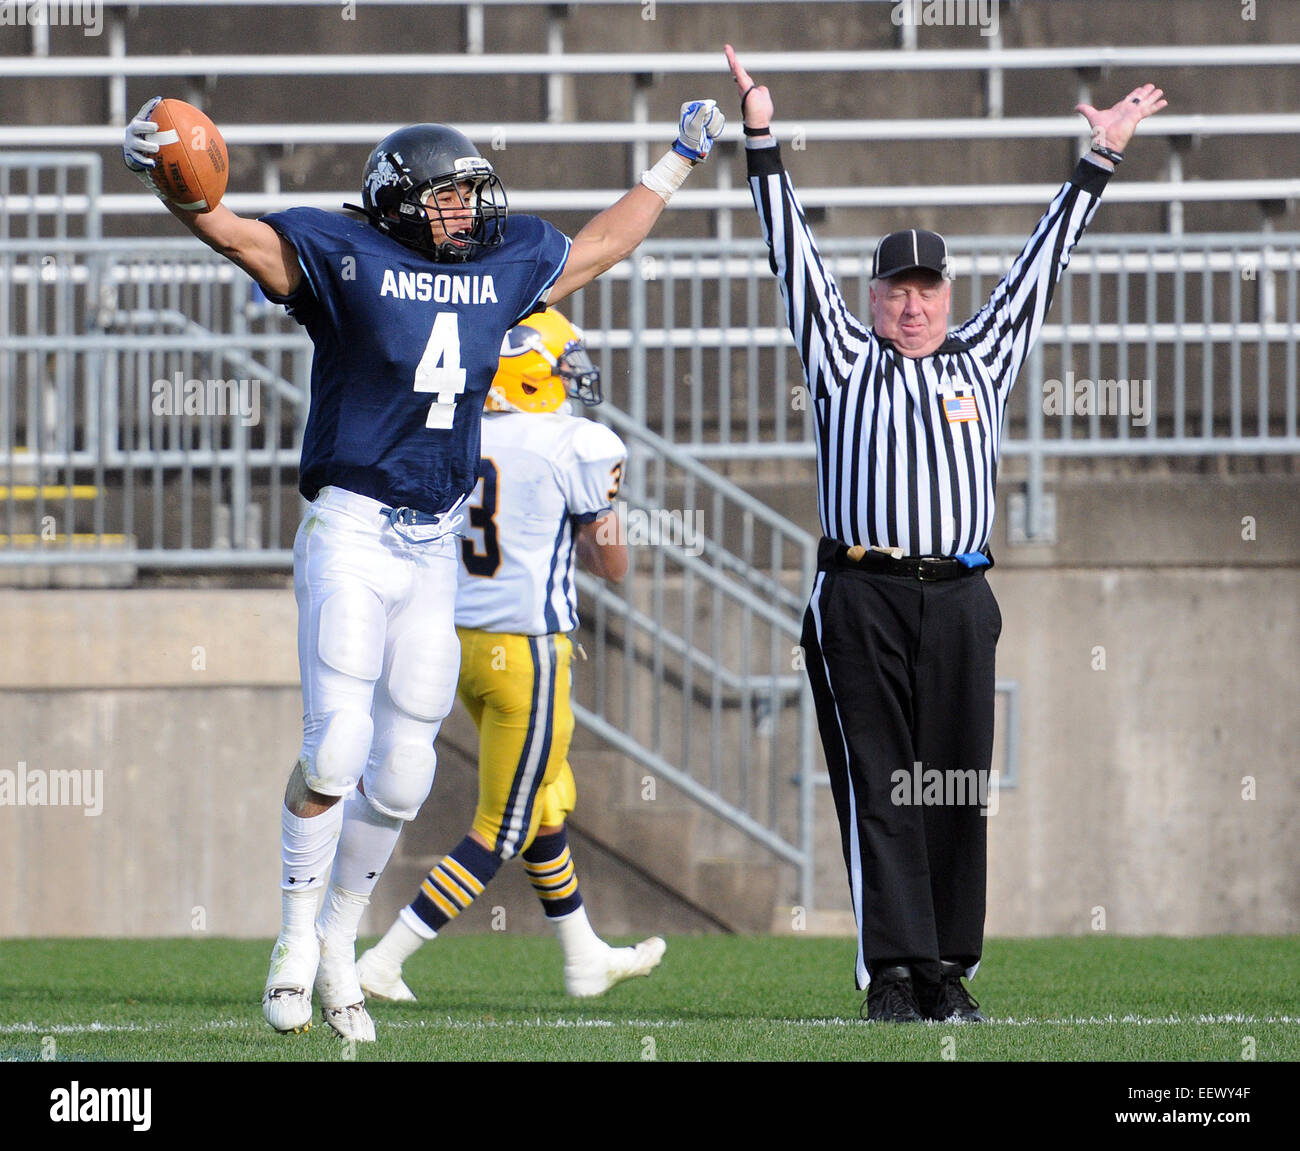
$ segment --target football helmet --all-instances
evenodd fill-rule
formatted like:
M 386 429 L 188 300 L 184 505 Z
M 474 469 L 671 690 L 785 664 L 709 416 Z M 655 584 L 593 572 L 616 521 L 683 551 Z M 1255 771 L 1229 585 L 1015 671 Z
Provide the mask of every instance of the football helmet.
M 601 403 L 600 374 L 586 350 L 583 333 L 552 307 L 544 312 L 534 313 L 510 330 L 503 340 L 498 368 L 485 403 L 485 411 L 542 413 L 558 411 L 570 396 L 589 406 Z
M 465 262 L 482 251 L 502 243 L 508 212 L 505 190 L 493 167 L 462 132 L 442 124 L 416 124 L 388 134 L 370 153 L 363 172 L 362 206 L 344 205 L 365 215 L 373 225 L 402 244 L 442 262 Z M 435 241 L 426 208 L 434 208 L 447 238 Z M 437 193 L 451 189 L 457 193 L 458 205 L 440 205 Z M 468 226 L 463 218 L 448 219 L 443 212 L 473 211 Z

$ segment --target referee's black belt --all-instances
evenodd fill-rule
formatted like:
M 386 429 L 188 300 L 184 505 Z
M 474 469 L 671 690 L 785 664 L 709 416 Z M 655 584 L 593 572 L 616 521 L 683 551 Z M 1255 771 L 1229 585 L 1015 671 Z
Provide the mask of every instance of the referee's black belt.
M 871 549 L 862 545 L 848 546 L 839 541 L 823 537 L 820 542 L 818 550 L 818 567 L 822 570 L 834 569 L 895 575 L 923 581 L 939 581 L 965 578 L 993 566 L 992 556 L 986 549 L 974 555 L 982 556 L 987 562 L 981 563 L 971 557 L 964 558 L 935 556 L 902 556 L 895 558 L 889 552 Z

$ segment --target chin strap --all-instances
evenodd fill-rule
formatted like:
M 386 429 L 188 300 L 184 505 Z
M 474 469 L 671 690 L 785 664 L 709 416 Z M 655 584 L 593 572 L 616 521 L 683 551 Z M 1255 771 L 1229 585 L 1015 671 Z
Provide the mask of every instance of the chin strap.
M 373 211 L 362 206 L 348 203 L 345 202 L 342 206 L 348 210 L 356 212 L 366 217 L 369 222 L 377 226 L 383 218 L 380 213 Z

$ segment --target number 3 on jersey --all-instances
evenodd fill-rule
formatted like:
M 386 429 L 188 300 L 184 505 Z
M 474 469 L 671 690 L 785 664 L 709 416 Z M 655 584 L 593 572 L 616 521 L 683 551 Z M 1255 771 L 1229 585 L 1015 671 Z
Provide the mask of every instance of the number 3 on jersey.
M 474 494 L 482 493 L 479 499 L 468 504 L 470 527 L 482 533 L 483 548 L 481 553 L 471 533 L 461 540 L 462 560 L 467 571 L 476 577 L 489 578 L 495 576 L 502 561 L 495 518 L 498 502 L 498 468 L 491 458 L 483 457 L 480 466 L 480 481 Z
M 437 314 L 425 349 L 415 371 L 414 391 L 435 393 L 426 420 L 426 428 L 447 430 L 452 428 L 457 398 L 465 391 L 467 373 L 461 366 L 457 313 L 444 311 Z

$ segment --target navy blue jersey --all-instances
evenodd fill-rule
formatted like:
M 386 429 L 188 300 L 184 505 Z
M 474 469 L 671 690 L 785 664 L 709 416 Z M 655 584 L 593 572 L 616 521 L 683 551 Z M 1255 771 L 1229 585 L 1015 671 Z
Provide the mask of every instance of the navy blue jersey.
M 539 306 L 566 262 L 570 241 L 548 223 L 531 216 L 510 216 L 504 242 L 466 263 L 438 263 L 394 241 L 364 221 L 312 208 L 298 208 L 262 217 L 295 248 L 305 279 L 290 297 L 269 296 L 305 327 L 314 344 L 310 409 L 301 457 L 300 490 L 308 500 L 331 484 L 394 505 L 438 514 L 474 488 L 479 470 L 481 413 L 507 330 Z

